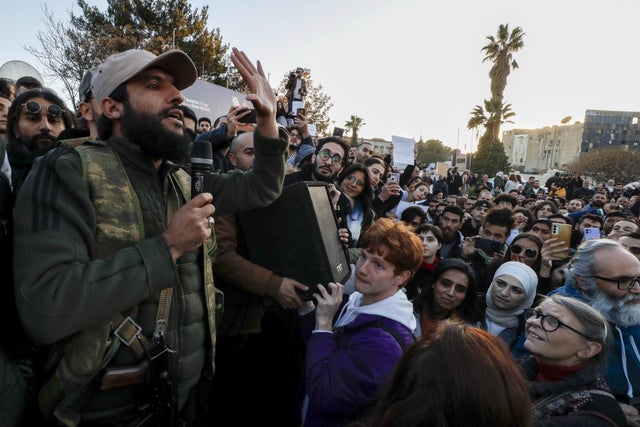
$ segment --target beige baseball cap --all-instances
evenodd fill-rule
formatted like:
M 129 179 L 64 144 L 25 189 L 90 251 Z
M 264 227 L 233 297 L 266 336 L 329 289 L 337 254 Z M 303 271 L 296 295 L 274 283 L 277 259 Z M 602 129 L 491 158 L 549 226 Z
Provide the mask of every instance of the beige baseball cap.
M 99 105 L 107 97 L 121 84 L 128 81 L 142 71 L 151 68 L 159 68 L 172 75 L 175 80 L 175 86 L 179 91 L 193 85 L 197 77 L 197 70 L 193 62 L 186 53 L 180 50 L 172 50 L 157 56 L 149 51 L 138 49 L 130 49 L 130 50 L 109 56 L 103 63 L 97 66 L 93 72 L 91 84 L 91 90 Z

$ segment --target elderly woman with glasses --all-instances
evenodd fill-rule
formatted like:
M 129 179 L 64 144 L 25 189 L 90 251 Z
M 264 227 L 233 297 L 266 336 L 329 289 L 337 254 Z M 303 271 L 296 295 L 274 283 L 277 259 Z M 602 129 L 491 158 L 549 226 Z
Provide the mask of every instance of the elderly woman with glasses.
M 554 295 L 542 302 L 534 309 L 526 310 L 526 339 L 524 346 L 533 355 L 521 360 L 520 367 L 528 383 L 529 391 L 533 400 L 533 416 L 537 425 L 552 426 L 627 426 L 625 416 L 601 374 L 601 368 L 604 363 L 609 342 L 609 326 L 605 318 L 597 311 L 588 305 L 574 298 Z
M 376 217 L 372 204 L 370 179 L 367 169 L 363 164 L 355 163 L 346 168 L 339 176 L 337 181 L 338 187 L 342 194 L 338 202 L 338 208 L 340 212 L 340 216 L 346 220 L 346 224 L 342 222 L 341 226 L 345 226 L 349 230 L 350 236 L 349 247 L 355 247 L 361 234 L 373 223 Z

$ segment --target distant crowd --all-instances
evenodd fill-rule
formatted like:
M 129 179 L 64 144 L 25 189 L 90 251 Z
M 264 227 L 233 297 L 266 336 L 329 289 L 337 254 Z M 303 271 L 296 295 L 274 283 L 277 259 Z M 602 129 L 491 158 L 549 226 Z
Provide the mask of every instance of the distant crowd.
M 303 107 L 306 88 L 302 67 L 290 74 L 284 99 L 277 99 L 261 67 L 234 48 L 232 60 L 248 87 L 247 102 L 230 101 L 228 113 L 218 118 L 197 117 L 180 92 L 194 83 L 198 73 L 190 57 L 178 50 L 158 55 L 135 49 L 116 54 L 85 73 L 79 88 L 78 114 L 74 114 L 55 93 L 31 77 L 0 81 L 0 264 L 7 285 L 1 311 L 6 328 L 0 337 L 0 425 L 132 426 L 552 426 L 640 426 L 640 187 L 557 173 L 546 180 L 500 172 L 493 176 L 452 167 L 442 174 L 417 162 L 397 170 L 391 156 L 378 156 L 371 143 L 350 144 L 339 136 L 313 136 Z M 343 247 L 351 269 L 346 283 L 302 283 L 294 271 L 319 264 L 320 260 L 298 257 L 286 271 L 274 272 L 252 258 L 255 224 L 284 191 L 313 182 L 324 184 L 331 228 L 322 238 Z M 301 245 L 320 245 L 303 229 L 279 229 L 280 233 L 298 233 Z M 292 207 L 286 215 L 303 215 Z

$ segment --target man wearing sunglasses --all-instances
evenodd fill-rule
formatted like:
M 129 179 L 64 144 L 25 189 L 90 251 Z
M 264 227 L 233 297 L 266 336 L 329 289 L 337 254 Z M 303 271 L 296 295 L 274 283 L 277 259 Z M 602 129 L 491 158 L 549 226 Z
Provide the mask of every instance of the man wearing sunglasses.
M 103 112 L 97 122 L 100 140 L 74 148 L 61 146 L 36 163 L 16 201 L 15 280 L 18 310 L 27 331 L 37 343 L 52 344 L 59 352 L 40 395 L 54 398 L 42 402 L 42 410 L 51 418 L 82 421 L 82 425 L 181 425 L 179 419 L 192 419 L 193 413 L 179 413 L 184 408 L 190 412 L 195 405 L 187 404 L 201 375 L 213 375 L 216 335 L 216 317 L 223 304 L 213 285 L 211 266 L 215 245 L 213 216 L 264 206 L 276 199 L 281 192 L 287 137 L 279 134 L 276 118 L 276 98 L 259 61 L 256 67 L 243 53 L 234 48 L 231 59 L 249 88 L 247 99 L 255 105 L 257 125 L 254 137 L 255 158 L 251 172 L 229 174 L 203 173 L 203 192 L 191 197 L 192 187 L 188 174 L 175 164 L 185 158 L 190 147 L 183 131 L 182 90 L 194 84 L 198 69 L 184 52 L 174 50 L 158 55 L 136 48 L 109 57 L 97 67 L 90 87 Z M 51 105 L 44 104 L 43 109 L 52 115 Z
M 613 393 L 619 401 L 640 408 L 640 260 L 617 242 L 607 239 L 587 241 L 580 246 L 566 269 L 564 286 L 553 291 L 552 294 L 559 293 L 577 298 L 587 303 L 598 311 L 611 323 L 613 345 L 609 354 L 606 366 L 606 380 Z
M 31 168 L 35 159 L 47 152 L 58 144 L 58 136 L 63 130 L 72 128 L 72 120 L 68 110 L 61 99 L 49 89 L 39 88 L 23 92 L 14 100 L 9 110 L 7 120 L 7 152 L 12 171 L 12 181 L 14 192 L 19 189 Z

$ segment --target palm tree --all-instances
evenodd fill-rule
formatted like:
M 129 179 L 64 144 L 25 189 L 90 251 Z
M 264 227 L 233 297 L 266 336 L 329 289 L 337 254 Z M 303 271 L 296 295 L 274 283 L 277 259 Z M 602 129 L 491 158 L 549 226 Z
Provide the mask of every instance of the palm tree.
M 362 126 L 366 125 L 363 118 L 359 117 L 356 115 L 351 115 L 350 120 L 345 122 L 345 128 L 347 132 L 351 132 L 351 142 L 353 143 L 357 142 L 358 132 Z
M 509 167 L 509 161 L 504 151 L 504 147 L 499 138 L 499 131 L 500 125 L 507 122 L 512 123 L 511 119 L 515 114 L 511 109 L 511 104 L 504 104 L 501 98 L 492 98 L 489 100 L 484 100 L 484 106 L 478 105 L 472 110 L 467 126 L 470 130 L 481 126 L 485 128 L 485 132 L 479 140 L 477 150 L 474 156 L 475 170 L 489 174 L 493 174 L 500 170 L 503 170 Z
M 487 133 L 491 135 L 493 140 L 499 140 L 499 130 L 501 125 L 505 123 L 514 123 L 510 119 L 515 116 L 515 111 L 513 113 L 511 104 L 504 104 L 501 98 L 495 98 L 495 97 L 488 100 L 484 100 L 484 106 L 476 105 L 471 113 L 471 117 L 468 122 L 467 127 L 469 129 L 474 129 L 481 126 L 485 127 Z
M 516 27 L 510 34 L 508 24 L 498 26 L 497 37 L 492 36 L 487 36 L 489 43 L 482 48 L 485 54 L 482 62 L 490 61 L 493 65 L 489 73 L 491 81 L 491 90 L 492 98 L 502 98 L 508 77 L 512 69 L 518 68 L 518 64 L 513 58 L 513 54 L 524 47 L 524 43 L 523 38 L 525 34 L 521 27 Z

